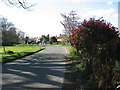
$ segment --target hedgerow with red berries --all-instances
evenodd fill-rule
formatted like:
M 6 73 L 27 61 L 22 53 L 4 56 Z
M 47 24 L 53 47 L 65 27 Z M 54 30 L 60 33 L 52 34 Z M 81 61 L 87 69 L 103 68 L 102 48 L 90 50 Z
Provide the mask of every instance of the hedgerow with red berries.
M 115 62 L 117 61 L 118 63 L 120 60 L 120 56 L 119 58 L 120 52 L 120 40 L 119 36 L 118 29 L 113 26 L 112 25 L 112 24 L 107 22 L 103 19 L 94 20 L 96 19 L 94 18 L 90 18 L 90 20 L 85 20 L 81 23 L 80 23 L 76 29 L 72 30 L 72 34 L 69 36 L 72 44 L 77 51 L 78 54 L 79 52 L 80 58 L 82 61 L 83 57 L 86 62 L 86 68 L 88 72 L 88 76 L 89 75 L 91 80 L 96 81 L 94 84 L 94 86 L 96 86 L 100 88 L 103 87 L 103 88 L 116 87 L 118 83 L 116 82 L 120 81 L 120 78 L 115 79 L 115 77 L 114 76 L 118 74 L 119 75 L 114 69 L 116 66 Z

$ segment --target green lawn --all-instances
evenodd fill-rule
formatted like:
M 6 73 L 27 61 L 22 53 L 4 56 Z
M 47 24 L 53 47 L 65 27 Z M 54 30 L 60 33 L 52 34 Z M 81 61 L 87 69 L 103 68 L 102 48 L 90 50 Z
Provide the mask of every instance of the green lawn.
M 4 46 L 6 51 L 13 51 L 13 53 L 7 53 L 5 54 L 3 47 L 1 47 L 2 49 L 0 52 L 2 55 L 2 59 L 0 59 L 0 63 L 1 62 L 5 63 L 3 62 L 9 62 L 9 61 L 23 57 L 27 55 L 29 55 L 38 51 L 45 48 L 44 46 L 40 46 L 36 44 L 30 45 L 29 43 L 28 45 L 22 44 L 17 44 L 19 45 L 9 46 Z

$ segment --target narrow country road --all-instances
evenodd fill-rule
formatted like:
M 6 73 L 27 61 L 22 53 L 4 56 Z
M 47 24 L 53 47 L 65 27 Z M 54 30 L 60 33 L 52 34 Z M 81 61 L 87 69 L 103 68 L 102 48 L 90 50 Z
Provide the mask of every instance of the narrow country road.
M 21 59 L 16 60 L 12 62 L 7 63 L 3 65 L 2 66 L 2 88 L 61 88 L 63 83 L 64 77 L 65 64 L 66 60 L 65 58 L 66 54 L 66 49 L 63 47 L 47 45 L 46 48 L 46 49 L 32 55 L 25 57 Z

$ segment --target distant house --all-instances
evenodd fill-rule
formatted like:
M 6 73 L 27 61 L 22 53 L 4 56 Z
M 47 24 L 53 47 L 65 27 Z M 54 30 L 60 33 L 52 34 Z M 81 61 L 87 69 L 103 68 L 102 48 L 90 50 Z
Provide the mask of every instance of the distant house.
M 41 37 L 37 38 L 35 41 L 36 43 L 41 42 L 42 42 L 43 38 Z
M 49 37 L 49 41 L 51 41 L 51 37 Z
M 56 36 L 57 41 L 60 42 L 65 41 L 64 37 L 63 39 L 64 35 L 60 34 L 59 36 Z M 43 40 L 43 38 L 41 37 L 37 38 L 35 41 L 36 43 L 44 41 Z M 51 41 L 51 37 L 49 37 L 49 41 Z
M 60 34 L 59 36 L 56 36 L 57 41 L 62 42 L 60 41 L 65 41 L 63 37 L 64 36 Z

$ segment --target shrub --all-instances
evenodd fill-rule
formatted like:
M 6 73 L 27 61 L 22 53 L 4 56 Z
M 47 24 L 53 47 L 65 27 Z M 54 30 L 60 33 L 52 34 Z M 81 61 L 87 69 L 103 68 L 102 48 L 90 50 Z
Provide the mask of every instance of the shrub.
M 116 84 L 113 79 L 114 77 L 113 70 L 115 66 L 115 63 L 116 59 L 119 63 L 120 57 L 119 58 L 120 52 L 120 38 L 118 37 L 119 35 L 117 29 L 109 23 L 102 19 L 95 20 L 95 18 L 90 18 L 90 20 L 89 21 L 85 20 L 79 25 L 77 29 L 73 30 L 73 32 L 70 36 L 70 38 L 71 42 L 76 49 L 79 54 L 81 54 L 81 58 L 85 60 L 86 62 L 86 66 L 88 73 L 89 76 L 90 74 L 90 79 L 96 81 L 96 83 L 97 87 L 101 88 L 102 87 L 107 88 L 111 87 L 115 87 Z
M 7 53 L 9 54 L 13 54 L 14 53 L 13 50 L 8 50 Z
M 78 28 L 72 31 L 74 32 L 70 35 L 71 44 L 72 43 L 77 50 L 81 50 L 81 49 L 88 52 L 88 53 L 92 55 L 96 54 L 97 50 L 105 46 L 106 42 L 110 42 L 109 41 L 114 39 L 115 41 L 118 37 L 118 32 L 114 29 L 117 29 L 110 24 L 111 23 L 106 23 L 106 21 L 102 19 L 103 20 L 95 20 L 94 18 L 90 18 L 90 20 L 88 21 L 84 20 L 79 26 L 78 24 Z

